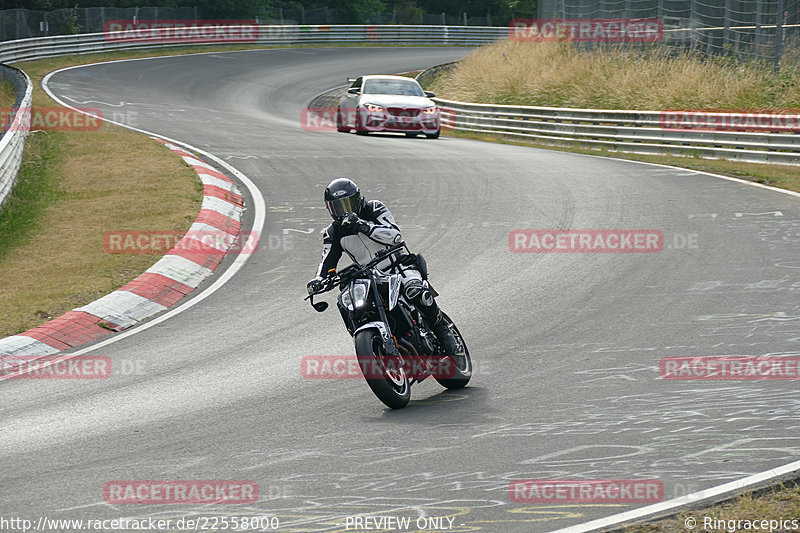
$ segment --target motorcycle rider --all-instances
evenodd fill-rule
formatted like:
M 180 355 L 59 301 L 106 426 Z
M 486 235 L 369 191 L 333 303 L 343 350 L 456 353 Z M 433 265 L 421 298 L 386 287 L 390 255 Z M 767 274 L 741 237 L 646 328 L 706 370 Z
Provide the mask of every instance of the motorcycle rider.
M 356 264 L 363 265 L 373 259 L 378 252 L 402 241 L 401 233 L 389 211 L 383 203 L 377 200 L 365 201 L 357 185 L 348 178 L 336 178 L 329 183 L 324 192 L 325 205 L 334 221 L 324 230 L 322 259 L 316 277 L 308 282 L 307 287 L 309 293 L 317 292 L 324 287 L 324 277 L 334 268 L 345 251 Z M 446 353 L 451 356 L 457 353 L 458 345 L 428 287 L 417 269 L 403 269 L 401 287 L 407 299 L 413 302 L 428 321 Z M 390 267 L 391 259 L 387 259 L 377 265 L 379 269 Z

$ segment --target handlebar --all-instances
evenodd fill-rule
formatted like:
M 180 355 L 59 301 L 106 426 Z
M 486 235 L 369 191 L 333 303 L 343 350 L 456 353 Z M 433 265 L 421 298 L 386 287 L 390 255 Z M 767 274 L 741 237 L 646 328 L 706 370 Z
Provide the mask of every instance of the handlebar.
M 320 290 L 308 295 L 306 300 L 314 296 L 331 290 L 342 281 L 340 273 L 346 271 L 352 267 L 356 267 L 353 273 L 362 273 L 366 270 L 370 269 L 396 252 L 404 248 L 408 249 L 405 242 L 401 241 L 400 243 L 393 245 L 388 248 L 378 251 L 373 259 L 364 265 L 358 265 L 354 263 L 335 273 L 323 279 L 324 287 Z

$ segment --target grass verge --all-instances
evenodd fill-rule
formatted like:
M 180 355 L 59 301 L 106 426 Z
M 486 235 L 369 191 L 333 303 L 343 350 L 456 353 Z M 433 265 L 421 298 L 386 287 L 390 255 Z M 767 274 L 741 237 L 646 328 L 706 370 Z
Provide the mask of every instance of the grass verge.
M 13 85 L 9 82 L 2 82 L 0 85 L 0 111 L 5 115 L 8 109 L 14 105 L 15 101 L 15 96 L 14 89 Z
M 794 68 L 788 60 L 779 74 L 775 74 L 767 63 L 740 63 L 728 58 L 704 58 L 698 54 L 688 53 L 671 54 L 668 49 L 658 46 L 641 49 L 617 46 L 602 47 L 590 50 L 568 43 L 528 43 L 503 40 L 477 49 L 444 75 L 437 77 L 430 86 L 432 90 L 448 99 L 480 103 L 586 108 L 654 110 L 675 109 L 794 109 L 800 108 L 800 69 Z
M 105 124 L 96 131 L 58 131 L 36 132 L 29 135 L 17 184 L 0 212 L 0 325 L 0 337 L 20 333 L 74 308 L 88 303 L 127 283 L 154 263 L 162 254 L 110 255 L 103 249 L 103 235 L 110 230 L 187 230 L 196 216 L 202 200 L 202 186 L 193 170 L 173 153 L 148 137 L 113 125 Z M 54 58 L 25 62 L 20 65 L 34 82 L 34 109 L 59 107 L 39 87 L 45 73 L 67 65 L 90 63 L 134 54 L 113 54 Z
M 796 520 L 795 524 L 800 523 L 800 486 L 796 480 L 778 486 L 766 489 L 757 493 L 746 493 L 730 501 L 703 509 L 686 511 L 676 516 L 622 529 L 626 533 L 669 533 L 693 531 L 716 532 L 742 532 L 759 530 L 764 531 L 788 531 L 797 530 L 800 526 L 786 525 L 785 521 Z M 756 529 L 746 523 L 762 520 L 775 520 L 783 523 L 764 528 L 760 523 Z M 687 527 L 693 523 L 695 527 Z

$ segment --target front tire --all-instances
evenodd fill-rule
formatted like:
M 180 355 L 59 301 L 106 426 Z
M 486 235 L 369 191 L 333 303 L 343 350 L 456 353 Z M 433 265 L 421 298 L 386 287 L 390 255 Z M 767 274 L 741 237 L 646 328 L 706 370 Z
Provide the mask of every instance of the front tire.
M 449 389 L 459 389 L 465 387 L 469 382 L 471 378 L 473 369 L 467 345 L 457 328 L 451 319 L 442 311 L 442 317 L 446 322 L 457 342 L 462 348 L 461 353 L 453 355 L 444 356 L 454 368 L 453 373 L 447 373 L 453 377 L 445 378 L 433 377 L 443 386 Z
M 410 387 L 409 380 L 401 364 L 394 365 L 397 370 L 387 370 L 382 359 L 390 357 L 384 354 L 383 341 L 379 332 L 374 329 L 367 329 L 357 333 L 354 340 L 356 353 L 362 374 L 365 369 L 380 368 L 384 376 L 373 379 L 371 370 L 367 372 L 371 377 L 365 377 L 367 383 L 375 395 L 388 407 L 392 409 L 404 408 L 410 400 Z
M 440 130 L 435 131 L 437 132 L 426 134 L 426 137 L 429 139 L 435 139 L 439 138 L 440 134 Z
M 357 135 L 367 136 L 369 132 L 363 127 L 362 122 L 362 118 L 361 113 L 357 111 L 356 114 L 354 127 L 355 131 Z
M 350 129 L 345 123 L 340 108 L 337 107 L 336 118 L 336 128 L 338 132 L 349 133 Z

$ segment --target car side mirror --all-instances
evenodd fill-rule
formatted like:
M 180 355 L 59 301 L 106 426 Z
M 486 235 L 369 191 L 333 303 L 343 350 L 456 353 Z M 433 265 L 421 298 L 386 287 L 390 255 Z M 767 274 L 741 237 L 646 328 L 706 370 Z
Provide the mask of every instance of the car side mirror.
M 425 91 L 425 93 L 426 97 L 430 98 L 434 98 L 435 97 L 435 93 L 430 91 Z
M 360 89 L 358 88 L 352 88 L 348 89 L 348 91 L 349 94 L 358 94 L 360 93 Z

